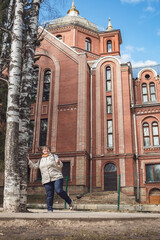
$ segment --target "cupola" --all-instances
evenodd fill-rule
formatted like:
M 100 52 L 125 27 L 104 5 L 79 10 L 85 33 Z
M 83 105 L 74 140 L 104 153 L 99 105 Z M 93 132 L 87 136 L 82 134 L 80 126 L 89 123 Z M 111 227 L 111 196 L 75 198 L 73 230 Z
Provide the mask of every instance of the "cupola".
M 72 2 L 71 10 L 70 8 L 67 13 L 69 16 L 78 16 L 79 15 L 79 11 L 76 9 L 75 5 L 74 0 Z
M 114 30 L 111 23 L 111 19 L 109 17 L 109 21 L 108 26 L 106 30 L 106 31 L 110 31 Z

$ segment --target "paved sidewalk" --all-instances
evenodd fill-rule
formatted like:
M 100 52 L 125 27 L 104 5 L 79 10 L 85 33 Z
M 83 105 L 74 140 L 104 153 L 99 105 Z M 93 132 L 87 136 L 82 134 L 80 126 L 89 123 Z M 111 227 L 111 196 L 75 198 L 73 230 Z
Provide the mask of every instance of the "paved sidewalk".
M 123 220 L 128 219 L 132 220 L 139 219 L 160 219 L 160 213 L 132 213 L 114 212 L 105 212 L 78 211 L 72 210 L 74 211 L 66 210 L 54 210 L 53 213 L 49 213 L 45 210 L 39 209 L 29 209 L 30 212 L 26 213 L 6 213 L 2 211 L 4 209 L 0 209 L 0 219 L 46 219 L 44 218 L 51 219 L 57 219 L 62 220 L 60 219 L 89 220 L 116 220 Z

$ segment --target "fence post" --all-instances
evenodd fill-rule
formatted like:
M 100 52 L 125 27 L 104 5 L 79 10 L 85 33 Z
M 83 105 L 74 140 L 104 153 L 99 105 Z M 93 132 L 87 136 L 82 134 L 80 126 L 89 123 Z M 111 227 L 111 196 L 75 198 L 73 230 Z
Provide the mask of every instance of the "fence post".
M 67 194 L 68 186 L 68 177 L 65 178 L 66 183 L 65 190 Z M 66 200 L 64 203 L 64 209 L 66 209 Z
M 118 196 L 117 205 L 117 209 L 119 212 L 120 200 L 120 175 L 119 173 L 118 182 Z

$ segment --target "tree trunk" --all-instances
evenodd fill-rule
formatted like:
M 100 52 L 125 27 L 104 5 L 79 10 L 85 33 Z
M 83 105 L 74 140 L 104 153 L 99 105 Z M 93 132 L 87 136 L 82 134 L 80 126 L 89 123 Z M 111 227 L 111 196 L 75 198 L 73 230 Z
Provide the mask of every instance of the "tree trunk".
M 18 138 L 19 132 L 18 134 L 19 124 L 19 103 L 20 83 L 21 75 L 22 53 L 22 40 L 23 18 L 22 19 L 23 11 L 23 0 L 16 0 L 15 7 L 15 11 L 13 27 L 12 33 L 11 50 L 11 58 L 9 70 L 9 86 L 8 91 L 7 114 L 7 127 L 6 131 L 5 152 L 5 171 L 4 194 L 4 201 L 3 205 L 4 211 L 10 211 L 15 212 L 19 211 L 20 201 L 20 179 L 18 157 Z
M 23 68 L 22 72 L 23 72 L 21 85 L 20 100 L 20 113 L 19 136 L 19 159 L 20 173 L 21 179 L 20 183 L 21 187 L 20 194 L 21 194 L 20 201 L 20 211 L 26 211 L 27 201 L 27 165 L 26 156 L 28 149 L 29 132 L 30 114 L 31 97 L 31 93 L 33 74 L 34 58 L 36 45 L 37 35 L 38 23 L 39 11 L 41 0 L 33 0 L 30 12 L 29 26 L 28 26 L 26 39 L 25 52 L 23 63 Z
M 5 66 L 7 55 L 7 51 L 8 43 L 9 33 L 7 32 L 5 32 L 3 33 L 2 46 L 0 60 L 0 77 L 2 74 L 4 64 Z M 7 31 L 11 30 L 12 22 L 12 14 L 15 2 L 15 0 L 10 0 L 8 8 L 7 21 L 6 25 L 5 27 Z

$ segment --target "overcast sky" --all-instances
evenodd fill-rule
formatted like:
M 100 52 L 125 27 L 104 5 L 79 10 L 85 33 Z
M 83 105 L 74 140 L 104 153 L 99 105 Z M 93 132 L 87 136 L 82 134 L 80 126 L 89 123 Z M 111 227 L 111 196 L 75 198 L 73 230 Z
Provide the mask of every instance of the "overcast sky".
M 121 54 L 122 58 L 126 61 L 131 61 L 134 67 L 154 64 L 160 64 L 160 0 L 75 0 L 75 6 L 79 11 L 81 16 L 87 19 L 97 25 L 105 29 L 107 28 L 109 16 L 111 18 L 111 22 L 114 29 L 120 29 L 122 37 Z M 72 4 L 72 0 L 54 0 L 57 1 L 57 8 L 59 11 L 59 15 L 64 16 L 66 15 Z M 54 1 L 50 0 L 50 5 L 53 6 L 53 2 Z M 48 18 L 52 18 L 51 14 L 44 18 Z

